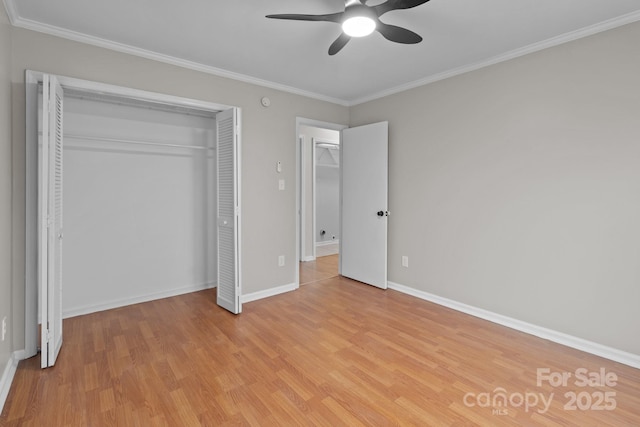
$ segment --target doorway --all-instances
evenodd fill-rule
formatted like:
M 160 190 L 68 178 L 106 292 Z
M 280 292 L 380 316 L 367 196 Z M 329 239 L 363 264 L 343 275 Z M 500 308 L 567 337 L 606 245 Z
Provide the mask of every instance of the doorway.
M 314 224 L 315 220 L 309 218 L 309 180 L 308 176 L 309 156 L 305 154 L 309 146 L 306 135 L 301 131 L 309 132 L 311 128 L 321 131 L 329 129 L 340 132 L 339 180 L 340 184 L 339 221 L 340 236 L 338 262 L 338 274 L 381 288 L 387 289 L 387 228 L 389 212 L 388 207 L 388 122 L 381 122 L 349 128 L 339 125 L 298 118 L 296 123 L 297 153 L 297 222 L 296 226 L 298 259 L 302 266 L 297 272 L 297 284 L 304 283 L 300 281 L 300 272 L 305 265 L 301 263 L 317 260 L 314 245 L 310 245 L 309 224 Z
M 311 194 L 306 193 L 303 199 L 312 199 L 310 232 L 313 255 L 300 263 L 300 284 L 307 284 L 338 276 L 339 272 L 340 213 L 340 137 L 339 132 L 322 130 L 330 138 L 333 132 L 334 138 L 328 139 L 311 138 L 311 153 L 309 157 L 311 161 Z M 303 127 L 305 133 L 316 134 L 320 131 L 313 128 Z
M 324 140 L 312 138 L 313 152 L 313 202 L 313 241 L 316 258 L 335 255 L 339 254 L 340 230 L 340 144 L 339 135 L 336 131 L 336 140 Z
M 299 265 L 297 283 L 303 284 L 337 276 L 339 271 L 340 222 L 339 218 L 340 206 L 340 132 L 347 126 L 308 119 L 298 118 L 296 127 L 297 145 L 297 210 L 298 214 L 297 235 L 297 249 Z

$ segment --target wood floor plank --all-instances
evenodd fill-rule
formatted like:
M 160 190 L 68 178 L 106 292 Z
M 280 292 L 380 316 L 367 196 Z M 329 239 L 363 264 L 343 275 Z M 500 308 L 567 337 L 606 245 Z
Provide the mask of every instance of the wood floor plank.
M 328 426 L 439 425 L 626 426 L 640 426 L 640 371 L 392 291 L 374 288 L 338 276 L 312 282 L 293 292 L 246 304 L 241 315 L 234 316 L 216 305 L 214 289 L 64 320 L 65 340 L 56 367 L 41 371 L 38 357 L 20 362 L 0 420 L 0 426 L 214 426 L 237 425 L 260 426 Z M 594 373 L 603 368 L 619 377 L 616 386 L 589 387 L 536 385 L 537 368 L 573 373 L 580 367 Z M 553 398 L 545 413 L 541 404 L 531 408 L 510 404 L 500 407 L 482 404 L 481 396 L 491 396 L 503 389 L 507 393 L 538 393 Z M 567 410 L 567 392 L 613 393 L 616 410 Z

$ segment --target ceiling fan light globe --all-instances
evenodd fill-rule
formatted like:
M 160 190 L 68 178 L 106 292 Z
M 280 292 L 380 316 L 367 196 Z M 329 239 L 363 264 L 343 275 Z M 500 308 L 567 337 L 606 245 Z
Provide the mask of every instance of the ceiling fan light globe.
M 345 20 L 342 25 L 343 32 L 348 35 L 352 37 L 364 37 L 369 35 L 376 29 L 376 24 L 374 20 L 368 17 L 362 16 L 355 16 Z

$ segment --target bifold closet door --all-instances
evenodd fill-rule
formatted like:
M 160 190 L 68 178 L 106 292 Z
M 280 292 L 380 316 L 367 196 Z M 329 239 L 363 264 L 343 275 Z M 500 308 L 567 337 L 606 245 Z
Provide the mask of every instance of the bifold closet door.
M 42 116 L 42 136 L 38 151 L 39 172 L 38 181 L 38 281 L 39 301 L 42 324 L 41 329 L 41 367 L 46 368 L 54 365 L 62 345 L 62 248 L 63 230 L 62 225 L 63 179 L 63 90 L 56 78 L 45 74 L 43 78 Z
M 230 109 L 217 114 L 216 118 L 217 126 L 217 195 L 218 199 L 217 208 L 218 263 L 217 304 L 231 312 L 237 314 L 241 312 L 240 291 L 240 230 L 239 163 L 240 149 L 239 144 L 237 114 L 235 109 Z

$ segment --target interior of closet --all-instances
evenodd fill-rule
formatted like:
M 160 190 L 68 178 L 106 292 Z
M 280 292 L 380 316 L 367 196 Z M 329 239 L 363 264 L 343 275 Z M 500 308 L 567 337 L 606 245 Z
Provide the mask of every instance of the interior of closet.
M 216 113 L 178 106 L 81 91 L 66 90 L 64 106 L 64 247 L 63 265 L 64 277 L 63 316 L 67 317 L 211 287 L 216 283 Z

